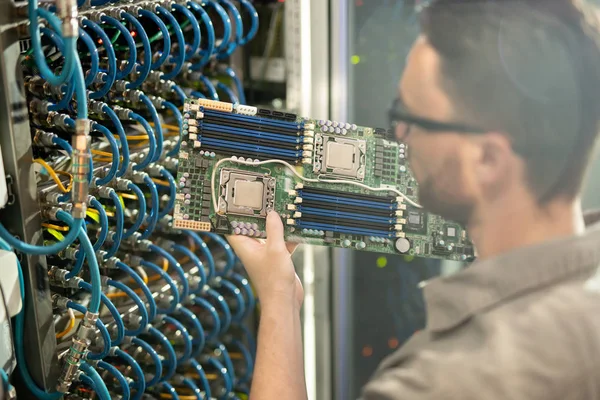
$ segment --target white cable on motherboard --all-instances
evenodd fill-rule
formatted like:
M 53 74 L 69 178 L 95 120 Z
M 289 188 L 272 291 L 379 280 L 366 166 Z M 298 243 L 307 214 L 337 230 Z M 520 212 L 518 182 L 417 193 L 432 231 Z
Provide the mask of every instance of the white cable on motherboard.
M 404 193 L 392 188 L 374 188 L 358 182 L 343 180 L 319 179 L 307 178 L 300 175 L 292 165 L 282 160 L 275 159 L 262 161 L 242 160 L 232 157 L 219 160 L 214 166 L 211 177 L 211 187 L 213 208 L 215 213 L 217 212 L 217 198 L 214 185 L 218 168 L 221 164 L 228 161 L 244 165 L 257 166 L 267 164 L 280 164 L 285 166 L 296 176 L 304 182 L 315 183 L 349 184 L 372 191 L 379 192 L 393 192 L 404 198 L 406 202 L 415 207 L 422 208 L 422 206 L 407 197 Z

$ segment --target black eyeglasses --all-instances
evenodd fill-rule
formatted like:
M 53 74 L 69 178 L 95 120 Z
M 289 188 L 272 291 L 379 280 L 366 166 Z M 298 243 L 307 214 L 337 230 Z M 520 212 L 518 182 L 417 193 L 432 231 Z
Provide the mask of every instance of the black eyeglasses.
M 447 123 L 433 120 L 416 116 L 407 111 L 401 99 L 402 98 L 396 98 L 393 102 L 388 114 L 390 128 L 391 128 L 394 133 L 399 125 L 404 125 L 403 137 L 406 137 L 410 133 L 411 125 L 415 125 L 426 131 L 433 132 L 450 132 L 473 133 L 484 133 L 486 130 L 476 127 L 468 125 L 453 123 Z

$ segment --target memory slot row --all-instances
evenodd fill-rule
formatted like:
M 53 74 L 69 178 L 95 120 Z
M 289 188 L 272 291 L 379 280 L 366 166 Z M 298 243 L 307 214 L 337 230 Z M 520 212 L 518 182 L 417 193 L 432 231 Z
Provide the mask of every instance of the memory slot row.
M 391 203 L 379 202 L 375 200 L 371 200 L 355 199 L 340 195 L 328 195 L 316 194 L 300 190 L 297 194 L 303 199 L 321 202 L 351 206 L 370 208 L 381 210 L 395 210 L 397 207 L 397 203 Z
M 301 220 L 296 222 L 295 227 L 302 229 L 310 229 L 328 232 L 328 231 L 337 233 L 363 236 L 386 237 L 384 238 L 396 237 L 396 233 L 392 232 L 379 230 L 365 229 L 358 227 L 350 227 L 338 225 L 322 224 L 324 223 L 305 222 Z
M 343 192 L 332 190 L 320 188 L 310 187 L 302 187 L 303 192 L 306 193 L 324 195 L 346 198 L 350 199 L 363 200 L 367 200 L 373 202 L 388 203 L 386 204 L 396 203 L 398 199 L 394 196 L 386 196 L 371 194 L 366 194 L 350 192 Z
M 276 145 L 285 145 L 294 149 L 298 149 L 301 144 L 303 137 L 298 136 L 294 137 L 290 136 L 283 136 L 267 132 L 263 132 L 233 127 L 202 122 L 199 126 L 205 137 L 208 134 L 216 135 L 221 134 L 225 134 L 235 140 L 252 140 L 253 142 L 268 143 Z
M 334 212 L 338 211 L 352 213 L 356 213 L 356 206 L 352 205 L 348 205 L 336 203 L 330 203 L 319 201 L 311 200 L 304 198 L 303 199 L 302 205 L 308 207 L 316 208 L 329 211 L 327 212 Z M 396 210 L 382 209 L 362 208 L 361 213 L 370 217 L 386 217 L 388 218 L 396 215 Z
M 234 123 L 243 124 L 247 127 L 255 129 L 268 128 L 278 128 L 281 130 L 286 132 L 297 133 L 302 130 L 304 122 L 301 123 L 276 120 L 254 116 L 247 116 L 239 114 L 235 114 L 213 110 L 203 109 L 204 118 L 218 119 L 220 121 L 227 121 L 227 123 Z
M 248 157 L 255 159 L 276 158 L 292 162 L 297 162 L 302 155 L 302 151 L 295 151 L 283 150 L 271 147 L 236 142 L 226 139 L 218 139 L 201 137 L 202 148 L 206 151 L 209 150 L 219 154 L 224 154 L 226 149 L 232 155 Z
M 297 208 L 300 213 L 301 211 L 303 220 L 306 220 L 310 217 L 318 218 L 322 220 L 325 218 L 332 218 L 358 221 L 362 224 L 367 223 L 388 226 L 397 222 L 398 218 L 390 216 L 385 217 L 381 216 L 375 216 L 371 214 L 367 215 L 361 214 L 356 214 L 355 212 L 337 211 L 329 209 L 322 209 L 316 205 L 312 206 L 301 205 Z

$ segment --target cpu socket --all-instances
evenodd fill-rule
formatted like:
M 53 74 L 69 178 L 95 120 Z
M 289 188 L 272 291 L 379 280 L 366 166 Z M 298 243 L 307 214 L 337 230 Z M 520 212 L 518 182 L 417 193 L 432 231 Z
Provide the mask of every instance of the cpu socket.
M 324 135 L 320 135 L 316 138 L 318 149 L 316 154 L 322 156 L 318 159 L 315 159 L 315 171 L 327 176 L 333 176 L 356 179 L 362 181 L 365 176 L 366 141 L 364 140 L 346 138 Z
M 272 209 L 274 201 L 276 181 L 274 177 L 246 171 L 222 168 L 220 175 L 218 207 L 219 214 L 247 215 L 247 216 L 266 217 L 268 211 Z

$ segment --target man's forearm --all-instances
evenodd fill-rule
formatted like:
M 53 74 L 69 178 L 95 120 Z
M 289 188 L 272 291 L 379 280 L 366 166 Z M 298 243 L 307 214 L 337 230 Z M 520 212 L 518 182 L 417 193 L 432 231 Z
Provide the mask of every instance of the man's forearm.
M 259 328 L 257 356 L 250 396 L 251 400 L 305 400 L 307 397 L 304 373 L 300 313 L 298 309 L 287 301 L 273 302 L 261 304 L 261 314 Z

